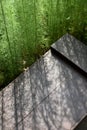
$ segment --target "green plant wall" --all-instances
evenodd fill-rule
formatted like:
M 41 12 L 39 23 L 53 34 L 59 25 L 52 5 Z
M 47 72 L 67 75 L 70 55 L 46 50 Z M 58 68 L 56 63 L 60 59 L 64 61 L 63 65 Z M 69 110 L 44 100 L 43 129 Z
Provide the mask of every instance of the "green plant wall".
M 50 45 L 54 42 L 64 34 L 68 32 L 76 37 L 80 40 L 85 43 L 87 43 L 87 0 L 1 0 L 0 3 L 0 87 L 2 87 L 6 85 L 11 81 L 18 75 L 27 67 L 31 65 L 32 63 L 49 49 Z

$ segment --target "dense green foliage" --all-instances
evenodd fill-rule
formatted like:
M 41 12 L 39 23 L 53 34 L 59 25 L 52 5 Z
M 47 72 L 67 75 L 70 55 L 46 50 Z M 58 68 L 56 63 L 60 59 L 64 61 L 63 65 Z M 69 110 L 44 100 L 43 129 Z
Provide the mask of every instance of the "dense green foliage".
M 87 41 L 87 0 L 0 0 L 0 86 L 4 86 L 10 82 L 13 79 L 28 66 L 30 65 L 38 58 L 47 50 L 49 49 L 50 45 L 60 37 L 67 32 L 74 35 L 75 36 L 80 40 L 86 43 Z

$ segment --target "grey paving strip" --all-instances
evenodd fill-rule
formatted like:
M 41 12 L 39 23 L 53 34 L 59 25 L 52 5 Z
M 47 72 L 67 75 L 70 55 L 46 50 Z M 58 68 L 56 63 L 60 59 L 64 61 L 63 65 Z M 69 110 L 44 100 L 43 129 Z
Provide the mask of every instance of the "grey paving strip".
M 69 81 L 68 86 L 65 85 L 65 83 L 63 83 L 55 90 L 41 103 L 31 112 L 29 116 L 27 114 L 27 116 L 23 121 L 24 126 L 24 130 L 49 130 L 47 129 L 52 130 L 70 130 L 75 123 L 75 122 L 79 122 L 79 119 L 80 121 L 82 115 L 85 115 L 86 110 L 84 109 L 83 104 L 82 102 L 78 101 L 79 95 L 80 94 L 76 91 L 75 93 L 75 89 L 74 87 L 70 87 L 69 85 L 72 81 L 73 80 Z M 74 102 L 73 103 L 70 99 L 73 97 L 75 97 L 76 101 Z M 19 130 L 21 130 L 21 121 L 18 125 Z M 68 87 L 69 89 L 66 88 Z M 80 88 L 79 89 L 80 91 Z M 84 94 L 83 95 L 84 97 Z M 86 98 L 87 100 L 87 97 Z
M 45 101 L 52 93 L 58 89 L 58 87 L 57 87 L 45 97 L 44 96 L 43 100 L 40 101 L 42 102 L 40 102 L 36 105 L 32 107 L 32 110 L 23 118 L 24 119 L 19 122 L 18 123 L 16 127 L 22 122 L 23 122 L 23 120 L 27 118 L 27 117 L 32 115 L 30 114 L 34 111 L 36 111 L 34 110 L 38 108 L 37 107 Z M 37 96 L 38 98 L 38 95 Z
M 72 36 L 68 34 L 65 35 L 52 45 L 51 47 L 64 56 L 71 61 L 81 69 L 85 72 L 86 72 L 87 75 L 87 46 L 82 43 L 78 40 Z

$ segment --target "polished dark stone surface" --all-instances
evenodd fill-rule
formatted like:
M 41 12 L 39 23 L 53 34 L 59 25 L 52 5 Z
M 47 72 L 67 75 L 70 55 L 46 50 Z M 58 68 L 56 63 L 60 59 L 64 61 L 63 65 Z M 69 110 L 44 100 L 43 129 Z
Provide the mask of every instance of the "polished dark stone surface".
M 63 58 L 50 50 L 44 55 L 35 63 L 18 77 L 4 89 L 0 92 L 0 130 L 73 130 L 74 126 L 79 123 L 84 116 L 86 115 L 87 111 L 87 76 L 82 73 L 74 65 L 72 65 Z M 67 35 L 64 36 L 67 37 Z
M 56 42 L 51 46 L 52 48 L 53 49 L 54 49 L 59 53 L 65 57 L 81 69 L 85 72 L 86 72 L 87 75 L 87 46 L 82 43 L 72 36 L 68 34 L 65 35 Z

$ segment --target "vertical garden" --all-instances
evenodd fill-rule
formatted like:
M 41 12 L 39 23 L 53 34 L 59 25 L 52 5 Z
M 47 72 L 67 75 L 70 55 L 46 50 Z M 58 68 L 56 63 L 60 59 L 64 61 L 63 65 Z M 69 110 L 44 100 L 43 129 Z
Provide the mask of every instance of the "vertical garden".
M 87 0 L 0 0 L 0 88 L 6 85 L 11 81 L 18 75 L 27 67 L 34 63 L 37 58 L 38 58 L 47 51 L 52 43 L 54 42 L 65 33 L 69 33 L 73 35 L 80 40 L 86 44 L 87 42 Z

